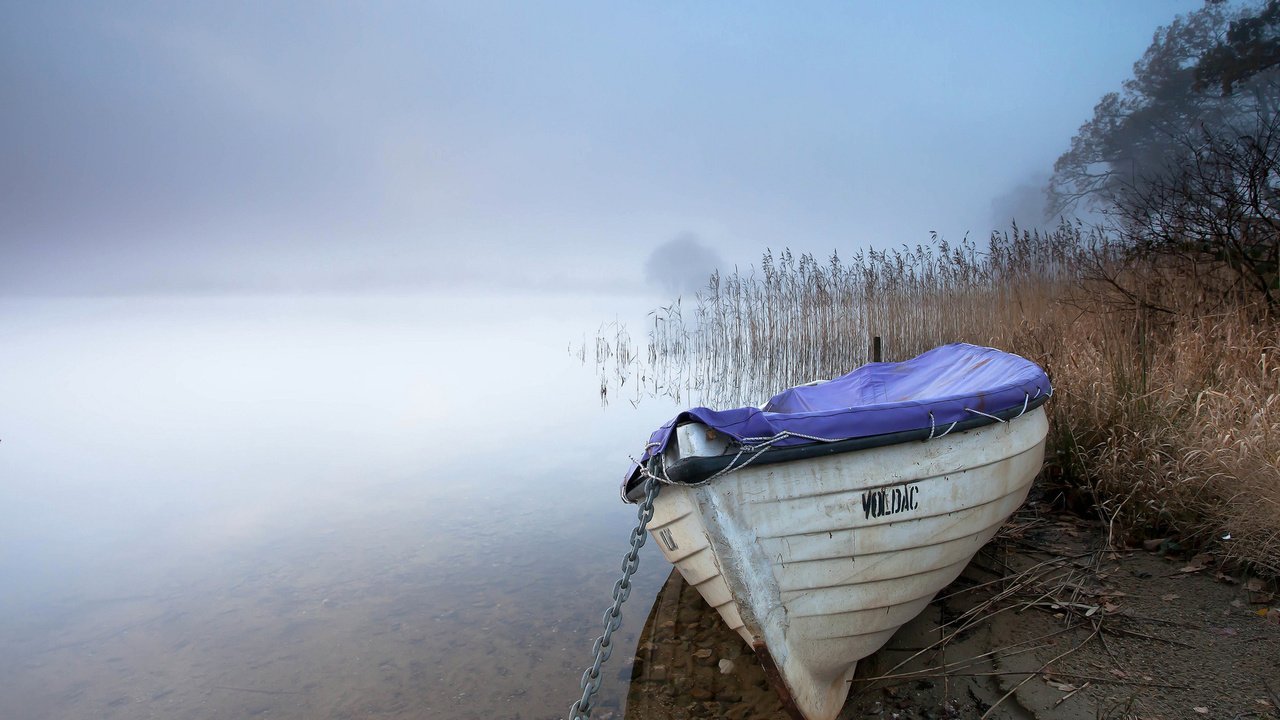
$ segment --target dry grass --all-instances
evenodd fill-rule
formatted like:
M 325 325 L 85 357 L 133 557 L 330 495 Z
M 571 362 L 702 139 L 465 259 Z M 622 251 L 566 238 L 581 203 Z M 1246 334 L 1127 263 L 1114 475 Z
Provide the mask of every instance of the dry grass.
M 882 336 L 885 360 L 904 359 L 942 343 L 960 341 L 1000 347 L 1039 362 L 1051 376 L 1056 396 L 1048 406 L 1052 427 L 1044 481 L 1064 504 L 1098 509 L 1112 526 L 1115 542 L 1171 535 L 1192 546 L 1214 546 L 1231 559 L 1280 576 L 1280 325 L 1261 308 L 1219 291 L 1214 268 L 1197 267 L 1194 273 L 1172 271 L 1152 260 L 1122 263 L 1122 254 L 1103 236 L 1065 225 L 1054 232 L 996 234 L 985 248 L 970 241 L 861 253 L 848 260 L 765 254 L 759 270 L 715 276 L 689 307 L 678 301 L 653 313 L 646 353 L 634 351 L 624 330 L 611 326 L 597 341 L 597 360 L 616 385 L 632 379 L 635 395 L 662 394 L 690 403 L 726 406 L 759 402 L 787 386 L 841 374 L 868 361 L 871 337 Z
M 1084 341 L 1060 357 L 1054 380 L 1058 390 L 1053 414 L 1060 438 L 1069 438 L 1070 466 L 1068 477 L 1093 495 L 1102 511 L 1129 537 L 1175 535 L 1191 546 L 1216 545 L 1226 556 L 1280 576 L 1280 399 L 1276 325 L 1261 314 L 1243 306 L 1208 316 L 1167 318 L 1161 327 L 1146 329 L 1138 344 L 1117 336 L 1118 317 L 1083 315 L 1072 334 Z
M 860 253 L 847 262 L 834 254 L 823 263 L 808 255 L 765 253 L 759 269 L 714 276 L 689 307 L 679 301 L 652 312 L 646 363 L 628 364 L 617 361 L 630 351 L 617 345 L 596 353 L 605 375 L 636 382 L 635 387 L 683 401 L 722 405 L 756 402 L 794 384 L 841 374 L 870 360 L 870 338 L 882 337 L 885 359 L 908 358 L 941 343 L 961 340 L 996 345 L 1015 334 L 1026 335 L 1030 328 L 1027 318 L 1041 318 L 1073 282 L 1080 242 L 1086 241 L 1076 229 L 1065 227 L 1054 234 L 1018 233 L 996 236 L 986 248 L 966 240 L 955 246 L 939 241 L 927 246 Z

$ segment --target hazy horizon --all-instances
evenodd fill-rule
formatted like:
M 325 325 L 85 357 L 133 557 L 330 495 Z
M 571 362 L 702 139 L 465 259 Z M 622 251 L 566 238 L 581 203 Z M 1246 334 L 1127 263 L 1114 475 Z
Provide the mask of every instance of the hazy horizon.
M 317 6 L 311 4 L 91 5 L 58 2 L 6 7 L 0 34 L 0 253 L 0 295 L 378 292 L 415 292 L 461 288 L 645 292 L 656 287 L 645 267 L 663 244 L 689 238 L 727 266 L 752 264 L 767 246 L 815 253 L 922 242 L 935 230 L 950 239 L 984 235 L 1016 216 L 1032 225 L 1041 181 L 1102 94 L 1118 87 L 1159 26 L 1199 3 L 1146 1 L 1118 5 L 1098 1 L 1068 6 L 911 4 L 775 7 L 722 4 L 602 6 L 549 3 L 517 8 L 498 3 Z
M 469 3 L 86 3 L 56 0 L 0 7 L 0 577 L 0 717 L 60 720 L 145 717 L 236 718 L 559 716 L 575 698 L 637 511 L 619 501 L 617 485 L 654 430 L 723 383 L 753 406 L 786 386 L 780 376 L 745 378 L 749 365 L 698 364 L 687 351 L 649 356 L 648 329 L 681 334 L 687 296 L 716 268 L 748 272 L 767 250 L 849 258 L 860 250 L 973 238 L 1043 215 L 1042 184 L 1102 95 L 1119 88 L 1160 27 L 1200 2 L 962 3 Z M 622 717 L 641 627 L 670 569 L 649 542 L 597 708 Z M 896 351 L 893 326 L 844 324 L 834 335 L 851 347 L 883 334 L 887 356 Z M 915 309 L 949 318 L 967 312 L 932 299 Z

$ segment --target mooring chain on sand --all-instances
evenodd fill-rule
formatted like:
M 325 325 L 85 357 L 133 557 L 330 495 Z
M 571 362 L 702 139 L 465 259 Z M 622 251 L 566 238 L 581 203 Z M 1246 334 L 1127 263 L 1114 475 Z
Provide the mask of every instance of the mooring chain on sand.
M 613 652 L 612 637 L 621 624 L 620 606 L 628 599 L 632 589 L 631 578 L 639 564 L 639 552 L 647 539 L 646 528 L 654 513 L 654 502 L 659 492 L 661 485 L 657 476 L 642 468 L 645 478 L 644 488 L 645 494 L 643 501 L 639 504 L 637 525 L 633 528 L 630 539 L 630 549 L 622 560 L 622 576 L 614 585 L 612 594 L 613 603 L 603 614 L 604 627 L 602 635 L 596 638 L 593 648 L 593 663 L 584 673 L 581 680 L 582 696 L 570 707 L 569 720 L 587 720 L 592 710 L 591 700 L 601 686 L 601 667 L 609 658 Z

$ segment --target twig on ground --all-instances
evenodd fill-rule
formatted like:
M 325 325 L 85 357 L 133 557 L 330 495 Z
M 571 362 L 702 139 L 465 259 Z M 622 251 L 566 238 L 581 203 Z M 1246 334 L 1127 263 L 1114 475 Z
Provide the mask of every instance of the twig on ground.
M 981 716 L 980 720 L 985 720 L 991 716 L 992 712 L 1024 685 L 1032 678 L 1041 675 L 1047 667 L 1075 652 L 1097 636 L 1099 630 L 1095 629 L 1085 640 L 1063 652 L 1046 662 L 1034 673 L 1029 675 L 1008 691 L 1000 698 Z

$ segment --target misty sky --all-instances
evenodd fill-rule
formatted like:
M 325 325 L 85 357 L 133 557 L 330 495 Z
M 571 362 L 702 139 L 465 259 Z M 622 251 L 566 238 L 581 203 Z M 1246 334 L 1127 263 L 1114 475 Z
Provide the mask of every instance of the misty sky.
M 935 229 L 950 237 L 984 234 L 1022 206 L 1102 94 L 1119 86 L 1160 25 L 1200 4 L 1190 1 L 922 3 L 442 3 L 5 3 L 0 22 L 0 294 L 431 290 L 436 288 L 635 289 L 645 286 L 645 263 L 659 245 L 690 238 L 727 263 L 751 263 L 766 246 L 816 251 L 921 242 Z

